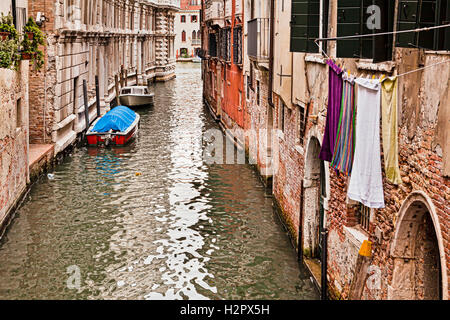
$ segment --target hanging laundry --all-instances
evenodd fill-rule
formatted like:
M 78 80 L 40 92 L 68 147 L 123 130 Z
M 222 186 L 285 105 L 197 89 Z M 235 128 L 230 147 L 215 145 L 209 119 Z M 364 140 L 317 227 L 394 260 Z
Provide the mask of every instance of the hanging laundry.
M 319 155 L 319 158 L 325 161 L 331 162 L 334 150 L 334 145 L 336 140 L 336 136 L 339 118 L 342 93 L 342 89 L 343 81 L 341 76 L 342 70 L 330 59 L 326 62 L 329 66 L 328 95 L 328 103 L 327 116 L 325 130 L 321 148 Z
M 385 172 L 387 180 L 394 184 L 402 184 L 398 161 L 398 134 L 397 111 L 397 96 L 398 88 L 397 77 L 390 77 L 383 80 L 381 84 L 382 90 L 382 132 L 383 148 Z
M 354 115 L 355 111 L 354 94 L 354 77 L 350 76 L 345 73 L 342 74 L 343 81 L 343 85 L 340 115 L 339 119 L 336 139 L 331 166 L 335 169 L 347 175 L 350 174 L 352 168 L 354 149 Z
M 371 79 L 357 78 L 355 81 L 357 85 L 356 96 L 356 116 L 355 139 L 355 148 L 353 165 L 347 194 L 350 199 L 358 201 L 371 208 L 384 208 L 384 202 L 380 154 L 380 109 L 381 85 L 378 79 Z

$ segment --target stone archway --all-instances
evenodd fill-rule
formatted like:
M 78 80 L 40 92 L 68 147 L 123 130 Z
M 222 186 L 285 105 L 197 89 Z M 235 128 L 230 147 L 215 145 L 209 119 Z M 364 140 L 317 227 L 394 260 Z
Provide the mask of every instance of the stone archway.
M 304 206 L 302 226 L 303 255 L 312 258 L 319 258 L 320 254 L 319 241 L 320 229 L 323 223 L 323 203 L 321 200 L 324 191 L 324 183 L 325 179 L 324 174 L 324 167 L 323 163 L 318 156 L 320 152 L 320 144 L 318 139 L 312 136 L 307 147 L 305 162 L 304 185 Z
M 393 244 L 391 250 L 391 255 L 394 261 L 393 277 L 388 292 L 388 299 L 403 300 L 413 300 L 418 299 L 431 300 L 448 298 L 448 289 L 445 256 L 441 231 L 438 218 L 431 200 L 424 192 L 417 191 L 409 195 L 400 209 L 398 221 L 396 225 Z

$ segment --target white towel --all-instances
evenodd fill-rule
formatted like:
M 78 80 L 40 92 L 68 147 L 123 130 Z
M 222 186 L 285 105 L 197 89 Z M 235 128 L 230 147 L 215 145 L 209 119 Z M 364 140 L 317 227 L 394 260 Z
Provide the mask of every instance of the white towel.
M 371 79 L 357 78 L 355 81 L 358 86 L 356 96 L 356 106 L 357 110 L 356 115 L 355 148 L 352 172 L 347 194 L 349 198 L 358 201 L 371 208 L 385 208 L 384 200 L 381 167 L 380 140 L 380 112 L 381 86 L 378 79 Z

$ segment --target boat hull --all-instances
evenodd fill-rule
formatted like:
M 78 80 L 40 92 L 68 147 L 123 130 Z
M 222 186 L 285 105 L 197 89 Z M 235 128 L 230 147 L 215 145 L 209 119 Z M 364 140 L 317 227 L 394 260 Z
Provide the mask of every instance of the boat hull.
M 95 126 L 96 122 L 93 123 L 90 129 L 86 135 L 87 139 L 87 143 L 89 146 L 110 145 L 119 146 L 123 146 L 127 144 L 133 140 L 136 136 L 138 131 L 140 117 L 137 115 L 135 120 L 126 131 L 122 132 L 104 132 L 100 133 L 96 132 L 91 132 L 93 127 Z
M 129 106 L 139 106 L 150 105 L 154 103 L 153 95 L 138 95 L 130 94 L 128 95 L 121 95 L 119 96 L 120 102 L 122 105 Z

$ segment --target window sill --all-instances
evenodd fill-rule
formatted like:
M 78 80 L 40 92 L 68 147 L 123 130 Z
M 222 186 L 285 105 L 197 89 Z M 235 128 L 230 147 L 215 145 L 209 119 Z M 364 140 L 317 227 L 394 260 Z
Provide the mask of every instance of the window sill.
M 300 145 L 295 145 L 294 148 L 300 155 L 304 155 L 304 148 Z
M 322 64 L 326 64 L 327 59 L 321 54 L 306 54 L 305 56 L 305 60 L 306 62 L 310 62 Z
M 374 63 L 373 64 L 372 59 L 361 59 L 356 62 L 357 69 L 358 68 L 359 69 L 373 71 L 377 71 L 391 73 L 394 67 L 395 67 L 395 63 L 392 61 L 387 61 L 378 63 Z
M 351 227 L 343 226 L 344 230 L 347 235 L 348 240 L 351 242 L 359 249 L 361 246 L 364 240 L 368 240 L 368 235 L 364 231 L 357 227 Z

